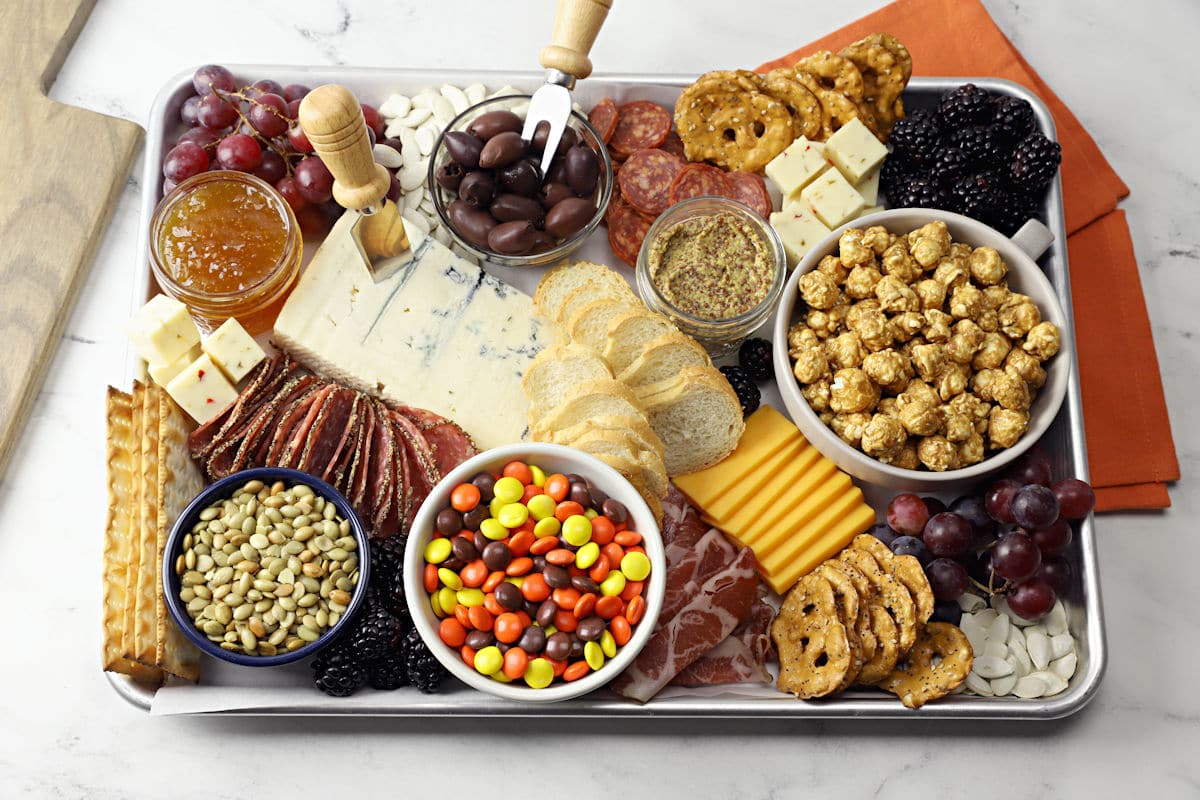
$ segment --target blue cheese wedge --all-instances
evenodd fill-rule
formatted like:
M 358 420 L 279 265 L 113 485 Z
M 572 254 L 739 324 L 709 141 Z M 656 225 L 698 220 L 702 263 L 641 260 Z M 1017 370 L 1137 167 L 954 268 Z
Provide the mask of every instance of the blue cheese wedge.
M 229 318 L 215 331 L 204 339 L 201 345 L 203 350 L 230 381 L 236 384 L 266 357 L 264 351 L 235 318 Z
M 459 423 L 483 449 L 517 441 L 526 435 L 528 404 L 521 387 L 521 375 L 551 336 L 536 319 L 531 298 L 457 256 L 406 220 L 406 230 L 414 252 L 412 261 L 386 280 L 376 284 L 363 264 L 349 233 L 355 216 L 347 213 L 334 227 L 297 284 L 274 325 L 274 341 L 316 371 L 377 396 L 433 411 Z
M 858 118 L 854 118 L 829 137 L 825 145 L 825 157 L 836 166 L 851 183 L 859 183 L 871 172 L 877 169 L 887 155 L 887 149 Z

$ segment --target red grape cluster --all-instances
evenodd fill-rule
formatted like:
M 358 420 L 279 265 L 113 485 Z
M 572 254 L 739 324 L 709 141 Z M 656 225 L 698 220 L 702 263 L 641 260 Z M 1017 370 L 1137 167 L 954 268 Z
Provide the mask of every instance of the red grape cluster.
M 227 68 L 208 64 L 195 70 L 192 81 L 195 94 L 185 99 L 179 115 L 188 127 L 162 161 L 164 195 L 185 179 L 208 170 L 223 169 L 252 173 L 275 187 L 292 207 L 304 232 L 311 235 L 323 234 L 341 210 L 332 200 L 333 177 L 314 151 L 297 121 L 298 107 L 310 88 L 299 84 L 282 85 L 266 78 L 245 86 Z M 372 141 L 383 136 L 384 123 L 377 109 L 363 103 L 362 108 Z M 392 200 L 399 196 L 399 185 L 393 175 Z M 399 149 L 399 140 L 384 140 L 385 144 Z
M 1009 471 L 1008 476 L 988 486 L 982 493 L 958 497 L 947 508 L 939 499 L 908 493 L 897 494 L 888 505 L 886 525 L 882 522 L 869 531 L 899 555 L 913 555 L 921 562 L 937 602 L 934 618 L 957 624 L 961 614 L 956 600 L 974 583 L 982 591 L 1005 594 L 1011 611 L 1028 620 L 1038 620 L 1051 610 L 1057 597 L 1070 586 L 1071 568 L 1064 554 L 1073 537 L 1071 522 L 1085 518 L 1094 507 L 1095 496 L 1089 484 L 1073 478 L 1053 481 L 1049 457 L 1036 446 Z

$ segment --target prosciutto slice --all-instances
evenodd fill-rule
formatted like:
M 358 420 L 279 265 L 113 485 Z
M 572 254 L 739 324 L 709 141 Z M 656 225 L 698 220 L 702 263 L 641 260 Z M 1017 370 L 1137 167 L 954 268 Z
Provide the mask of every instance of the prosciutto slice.
M 769 627 L 775 615 L 775 610 L 761 598 L 752 605 L 750 617 L 714 648 L 703 655 L 682 671 L 671 681 L 671 685 L 694 686 L 748 682 L 770 683 L 773 679 L 764 665 L 771 655 L 772 645 L 769 634 Z
M 693 547 L 680 555 L 673 564 L 669 559 L 663 606 L 658 620 L 671 620 L 694 597 L 706 580 L 731 564 L 737 558 L 737 551 L 719 530 L 714 528 L 708 530 Z

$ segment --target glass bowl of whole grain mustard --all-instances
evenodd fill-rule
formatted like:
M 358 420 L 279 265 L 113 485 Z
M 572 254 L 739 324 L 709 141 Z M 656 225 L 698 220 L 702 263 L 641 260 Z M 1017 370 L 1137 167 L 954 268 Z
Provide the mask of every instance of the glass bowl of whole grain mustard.
M 640 250 L 636 268 L 636 282 L 642 299 L 650 309 L 668 316 L 681 331 L 698 340 L 715 358 L 728 354 L 770 317 L 780 297 L 786 276 L 786 255 L 778 235 L 766 221 L 740 202 L 720 197 L 700 197 L 678 203 L 667 210 L 651 226 Z

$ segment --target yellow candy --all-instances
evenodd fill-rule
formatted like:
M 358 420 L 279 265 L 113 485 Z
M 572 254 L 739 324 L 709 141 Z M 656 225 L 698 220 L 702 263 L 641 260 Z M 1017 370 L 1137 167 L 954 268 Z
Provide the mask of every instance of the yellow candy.
M 452 544 L 450 540 L 446 538 L 437 538 L 432 540 L 425 546 L 424 557 L 426 562 L 434 564 L 442 563 L 448 559 L 452 552 Z
M 447 616 L 447 615 L 443 610 L 439 600 L 440 593 L 436 592 L 430 596 L 430 605 L 435 615 L 440 618 Z
M 492 645 L 481 649 L 474 655 L 474 667 L 480 674 L 491 676 L 498 672 L 503 665 L 503 655 L 496 646 Z
M 615 656 L 618 650 L 615 640 L 611 632 L 606 629 L 602 634 L 599 642 L 601 650 L 606 657 L 611 658 Z
M 600 584 L 600 590 L 603 596 L 617 596 L 625 589 L 626 583 L 626 578 L 624 574 L 617 570 L 612 570 L 608 575 Z
M 524 577 L 522 576 L 514 576 L 505 578 L 505 582 L 515 585 L 519 588 L 523 585 Z
M 438 568 L 438 576 L 441 582 L 447 587 L 452 590 L 457 591 L 463 588 L 462 580 L 457 573 L 447 568 Z
M 477 588 L 464 588 L 456 592 L 456 596 L 457 602 L 469 607 L 483 605 L 485 598 L 484 592 Z
M 532 688 L 539 689 L 550 685 L 554 678 L 554 668 L 545 658 L 535 658 L 529 662 L 524 677 L 525 682 Z M 478 653 L 475 660 L 478 662 Z
M 499 498 L 493 498 L 489 505 L 489 513 L 492 518 L 497 517 L 501 508 L 507 503 Z
M 539 487 L 544 487 L 547 475 L 540 467 L 531 464 L 529 467 L 532 477 L 532 484 Z
M 590 520 L 600 515 L 596 510 L 592 508 L 588 508 L 584 513 L 585 517 Z
M 600 552 L 599 545 L 595 542 L 588 542 L 577 551 L 575 557 L 575 565 L 581 568 L 587 569 L 594 565 L 598 559 Z
M 603 665 L 605 661 L 605 657 L 600 644 L 594 641 L 590 641 L 584 644 L 584 659 L 593 670 L 599 670 Z
M 512 679 L 507 676 L 501 669 L 490 676 L 494 680 L 501 683 L 511 683 Z
M 513 503 L 520 501 L 524 494 L 524 486 L 521 481 L 514 477 L 506 476 L 496 481 L 493 491 L 495 500 L 500 500 L 502 504 Z
M 562 524 L 562 538 L 569 544 L 579 547 L 589 542 L 591 538 L 592 528 L 591 521 L 584 515 L 571 515 Z
M 524 524 L 529 516 L 529 510 L 524 504 L 517 502 L 505 504 L 500 510 L 497 519 L 504 527 L 511 529 L 517 528 Z
M 527 506 L 529 513 L 536 521 L 540 521 L 554 517 L 554 513 L 557 505 L 553 499 L 549 495 L 541 494 L 533 497 L 528 501 Z
M 649 575 L 651 571 L 651 563 L 648 557 L 644 553 L 638 552 L 632 552 L 624 555 L 621 561 L 620 568 L 621 572 L 630 580 L 638 581 L 645 580 Z
M 437 602 L 443 610 L 443 616 L 452 616 L 457 600 L 457 596 L 455 590 L 445 587 L 436 592 Z
M 557 536 L 561 529 L 561 524 L 558 519 L 552 516 L 536 522 L 534 529 L 534 533 L 536 537 L 541 538 L 553 536 Z
M 508 530 L 503 523 L 496 519 L 489 518 L 484 520 L 480 523 L 480 532 L 487 538 L 494 541 L 502 540 L 508 536 Z

